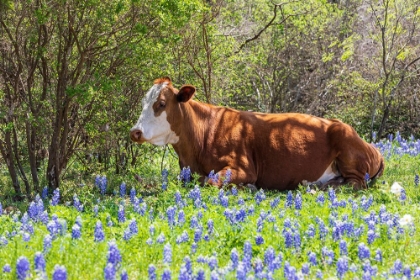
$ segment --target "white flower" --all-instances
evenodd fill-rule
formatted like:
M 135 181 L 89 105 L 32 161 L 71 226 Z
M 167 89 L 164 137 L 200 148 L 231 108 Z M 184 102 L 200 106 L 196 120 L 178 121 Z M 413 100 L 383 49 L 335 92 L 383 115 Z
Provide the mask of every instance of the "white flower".
M 390 192 L 396 195 L 396 196 L 400 196 L 402 191 L 405 189 L 397 182 L 394 182 L 391 187 Z
M 407 226 L 414 225 L 414 220 L 413 216 L 409 215 L 411 214 L 406 214 L 399 220 L 399 224 L 402 226 Z

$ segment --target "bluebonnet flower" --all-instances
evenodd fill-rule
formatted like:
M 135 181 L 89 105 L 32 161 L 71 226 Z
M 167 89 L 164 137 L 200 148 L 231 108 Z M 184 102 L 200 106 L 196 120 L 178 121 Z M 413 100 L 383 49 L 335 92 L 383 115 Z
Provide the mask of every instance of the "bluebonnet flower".
M 301 210 L 302 208 L 302 197 L 300 193 L 297 193 L 295 199 L 295 209 L 297 210 Z
M 75 239 L 79 239 L 81 236 L 81 229 L 79 225 L 75 223 L 72 228 L 72 238 Z
M 339 245 L 340 255 L 345 256 L 348 254 L 348 250 L 346 241 L 344 240 L 340 240 Z
M 246 279 L 246 276 L 247 272 L 245 267 L 243 263 L 239 263 L 239 264 L 236 270 L 236 279 Z
M 220 201 L 220 205 L 221 205 L 226 208 L 227 206 L 228 208 L 229 202 L 228 204 L 229 200 L 227 196 L 223 196 L 218 200 Z
M 238 252 L 236 248 L 234 248 L 231 250 L 230 259 L 232 263 L 232 267 L 235 268 L 238 266 L 239 262 L 239 256 Z
M 403 275 L 404 275 L 406 279 L 411 279 L 411 270 L 409 266 L 408 265 L 404 266 L 403 273 Z
M 23 241 L 28 242 L 30 241 L 31 236 L 28 232 L 24 232 L 23 231 L 22 236 Z
M 414 272 L 413 275 L 414 278 L 420 278 L 420 267 L 417 267 Z
M 223 185 L 226 185 L 230 183 L 231 179 L 232 172 L 229 168 L 225 173 L 225 177 L 223 181 Z
M 108 243 L 109 248 L 108 249 L 107 261 L 108 263 L 112 263 L 115 267 L 116 266 L 122 261 L 122 258 L 119 250 L 116 243 L 113 241 L 112 241 Z
M 264 238 L 259 234 L 258 234 L 255 239 L 256 245 L 260 245 L 264 243 Z
M 420 175 L 416 174 L 414 179 L 414 183 L 416 187 L 419 185 L 419 176 Z
M 152 234 L 152 237 L 155 233 L 155 226 L 154 225 L 150 225 L 149 228 L 149 232 L 151 236 Z
M 255 276 L 256 274 L 257 278 L 260 278 L 260 274 L 262 273 L 264 266 L 261 260 L 262 259 L 256 258 L 254 261 L 254 268 Z
M 231 190 L 232 194 L 232 195 L 237 196 L 238 194 L 238 190 L 236 186 L 233 186 Z
M 209 174 L 208 177 L 208 179 L 213 181 L 214 183 L 218 183 L 219 179 L 219 177 L 218 173 L 215 173 L 213 169 Z
M 394 265 L 392 269 L 391 270 L 391 274 L 397 274 L 402 273 L 403 268 L 403 264 L 402 264 L 401 260 L 397 259 L 394 263 Z
M 166 245 L 165 243 L 163 254 L 163 259 L 164 263 L 168 263 L 168 264 L 172 262 L 172 248 L 170 244 L 168 242 Z
M 121 205 L 119 206 L 118 215 L 118 221 L 121 223 L 126 221 L 125 214 L 125 210 L 123 205 Z
M 57 223 L 53 220 L 52 220 L 47 223 L 47 228 L 51 236 L 55 237 L 58 233 Z
M 179 273 L 178 280 L 188 280 L 192 279 L 191 275 L 188 271 L 184 264 L 183 264 L 180 269 Z
M 326 237 L 328 233 L 328 229 L 325 225 L 325 223 L 321 220 L 319 220 L 319 235 L 321 240 L 324 240 Z
M 249 241 L 245 241 L 244 246 L 243 252 L 244 254 L 244 259 L 246 259 L 251 260 L 252 258 L 252 246 L 250 242 Z
M 11 268 L 10 264 L 5 264 L 3 267 L 3 273 L 10 273 L 11 272 Z
M 150 245 L 149 246 L 153 244 L 153 242 L 152 238 L 148 238 L 146 241 L 146 244 Z M 131 239 L 131 236 L 130 237 Z
M 50 234 L 48 234 L 44 237 L 43 244 L 43 251 L 46 252 L 52 247 L 52 238 Z
M 130 200 L 132 204 L 134 204 L 134 200 L 136 197 L 136 190 L 133 186 L 130 191 Z
M 36 252 L 34 258 L 34 266 L 35 270 L 41 272 L 45 272 L 46 264 L 46 262 L 44 256 L 41 252 Z
M 138 233 L 138 227 L 137 222 L 135 218 L 134 218 L 130 221 L 129 228 L 129 229 L 131 233 L 132 234 L 134 235 Z
M 43 200 L 47 199 L 48 193 L 48 188 L 49 187 L 45 186 L 42 191 L 41 196 Z
M 373 243 L 376 237 L 376 235 L 375 231 L 371 230 L 370 229 L 367 233 L 367 240 L 368 244 L 369 244 Z
M 18 258 L 16 264 L 16 274 L 18 279 L 21 280 L 25 279 L 29 276 L 30 264 L 28 260 L 25 256 L 22 256 Z
M 28 208 L 28 212 L 27 212 L 29 216 L 32 220 L 36 221 L 38 216 L 38 209 L 37 204 L 33 201 L 32 201 L 29 206 Z M 1 203 L 0 205 L 0 211 L 1 209 Z M 1 210 L 0 213 L 2 212 Z
M 211 256 L 208 260 L 208 264 L 211 270 L 213 270 L 217 268 L 218 266 L 218 261 L 216 257 L 215 256 Z
M 108 227 L 112 227 L 113 225 L 113 223 L 110 215 L 108 213 L 108 216 L 106 218 L 107 225 Z
M 94 233 L 94 241 L 96 242 L 100 242 L 104 240 L 105 236 L 103 230 L 101 221 L 98 220 L 96 223 Z
M 326 247 L 323 247 L 321 250 L 322 255 L 325 260 L 327 264 L 331 265 L 335 256 L 334 251 L 330 250 Z
M 313 252 L 309 252 L 308 255 L 309 263 L 310 261 L 311 265 L 316 266 L 317 264 L 317 258 L 315 253 Z
M 95 218 L 98 214 L 99 208 L 99 206 L 97 205 L 95 205 L 93 209 L 94 213 Z
M 370 257 L 370 251 L 368 247 L 363 243 L 360 243 L 358 246 L 358 256 L 360 260 L 367 259 L 371 258 Z
M 381 262 L 383 261 L 382 251 L 379 249 L 376 250 L 375 259 L 376 261 Z
M 161 244 L 165 242 L 165 236 L 162 232 L 157 238 L 156 241 Z
M 291 191 L 288 191 L 285 203 L 285 206 L 286 208 L 294 206 L 293 205 L 293 195 Z
M 122 182 L 119 188 L 120 197 L 125 197 L 126 193 L 126 183 L 124 182 Z
M 174 226 L 175 225 L 175 221 L 176 207 L 172 206 L 169 206 L 166 211 L 168 223 L 170 227 Z
M 187 270 L 188 274 L 192 275 L 193 270 L 192 267 L 192 262 L 190 257 L 189 256 L 185 256 L 184 258 L 184 262 L 186 270 Z
M 58 205 L 60 199 L 60 195 L 59 188 L 56 188 L 53 192 L 53 196 L 52 198 L 51 205 L 54 206 Z
M 271 208 L 274 209 L 279 205 L 280 201 L 280 197 L 277 197 L 271 201 L 270 204 Z
M 116 267 L 111 263 L 107 263 L 104 269 L 104 279 L 107 280 L 115 280 L 116 272 Z
M 275 262 L 276 257 L 274 249 L 271 246 L 267 248 L 264 254 L 264 262 L 268 268 L 268 270 L 272 272 L 279 267 L 277 267 L 277 262 Z
M 214 223 L 212 219 L 208 219 L 207 224 L 207 228 L 208 234 L 212 234 L 214 229 Z
M 67 278 L 67 272 L 65 267 L 60 265 L 55 265 L 54 270 L 52 275 L 52 279 L 55 280 L 66 280 Z
M 178 213 L 178 220 L 177 222 L 179 226 L 182 226 L 185 222 L 185 214 L 183 210 L 180 210 Z
M 95 184 L 100 190 L 101 195 L 104 195 L 106 191 L 107 185 L 107 180 L 106 176 L 103 176 L 97 175 L 95 179 Z
M 365 173 L 364 179 L 367 185 L 368 184 L 369 184 L 371 180 L 370 181 L 370 177 L 369 173 Z
M 308 263 L 304 263 L 302 266 L 301 270 L 303 275 L 309 275 L 310 271 L 310 267 Z
M 238 205 L 244 205 L 245 203 L 244 199 L 240 197 L 239 199 L 238 197 Z
M 301 238 L 299 230 L 296 230 L 294 231 L 293 244 L 296 249 L 299 249 L 301 246 Z
M 342 279 L 344 275 L 348 270 L 349 269 L 348 265 L 348 261 L 346 257 L 340 257 L 337 262 L 336 266 L 338 278 Z
M 127 271 L 125 270 L 124 269 L 121 273 L 120 278 L 122 280 L 129 280 Z
M 192 229 L 198 227 L 198 220 L 196 216 L 195 215 L 191 217 L 190 224 L 190 228 Z
M 180 180 L 184 182 L 184 185 L 188 185 L 186 184 L 190 183 L 191 177 L 191 171 L 189 166 L 187 167 L 183 167 L 180 173 L 179 178 Z
M 361 207 L 365 210 L 363 211 L 368 211 L 368 210 L 373 203 L 373 197 L 371 194 L 368 199 L 364 196 L 362 196 L 361 201 Z
M 317 197 L 316 202 L 322 205 L 324 204 L 325 200 L 325 198 L 323 192 L 320 192 Z
M 200 241 L 202 236 L 202 232 L 201 228 L 196 228 L 194 232 L 194 242 L 198 242 Z
M 319 279 L 323 279 L 323 274 L 321 270 L 317 270 L 316 274 L 316 278 Z
M 316 230 L 314 225 L 312 224 L 311 223 L 308 227 L 308 230 L 306 232 L 307 237 L 310 238 L 314 238 L 315 234 L 316 234 Z
M 148 268 L 148 279 L 151 280 L 155 280 L 157 279 L 156 270 L 155 266 L 152 264 L 150 264 Z
M 126 241 L 130 240 L 133 234 L 132 233 L 129 227 L 125 229 L 123 235 L 123 239 Z M 148 240 L 145 242 L 150 245 L 152 244 L 147 243 Z
M 407 199 L 406 193 L 405 189 L 402 189 L 399 197 L 399 200 L 403 202 Z
M 200 268 L 197 273 L 197 276 L 194 278 L 192 279 L 199 280 L 205 280 L 205 271 L 201 268 Z
M 171 280 L 171 271 L 167 268 L 165 268 L 162 275 L 162 280 Z
M 337 199 L 335 191 L 333 188 L 329 188 L 328 191 L 328 197 L 331 202 L 332 202 Z
M 285 245 L 286 248 L 291 248 L 293 245 L 293 234 L 291 230 L 290 229 L 287 229 L 283 230 L 283 233 Z

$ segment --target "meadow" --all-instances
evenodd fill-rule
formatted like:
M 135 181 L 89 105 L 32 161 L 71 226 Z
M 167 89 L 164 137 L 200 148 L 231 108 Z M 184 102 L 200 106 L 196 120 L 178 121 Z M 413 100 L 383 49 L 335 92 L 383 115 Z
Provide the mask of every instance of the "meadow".
M 419 232 L 420 212 L 420 140 L 412 138 L 404 139 L 398 134 L 375 144 L 386 158 L 385 174 L 373 183 L 366 174 L 371 188 L 357 192 L 347 187 L 323 192 L 314 187 L 301 187 L 297 190 L 286 192 L 252 191 L 228 185 L 228 178 L 218 178 L 226 183 L 221 190 L 208 186 L 200 187 L 196 185 L 196 177 L 185 168 L 177 177 L 172 170 L 163 170 L 158 184 L 145 189 L 98 174 L 90 182 L 72 190 L 59 189 L 49 196 L 46 191 L 38 195 L 35 200 L 9 213 L 7 202 L 2 201 L 0 221 L 0 279 L 304 279 L 389 279 L 403 279 L 420 278 L 420 236 Z

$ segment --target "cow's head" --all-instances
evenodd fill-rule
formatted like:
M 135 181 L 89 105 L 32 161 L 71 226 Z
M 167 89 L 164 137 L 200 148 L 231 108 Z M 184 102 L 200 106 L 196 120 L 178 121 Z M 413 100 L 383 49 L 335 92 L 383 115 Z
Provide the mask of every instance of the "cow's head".
M 131 140 L 138 143 L 148 142 L 155 145 L 175 144 L 178 142 L 179 138 L 173 129 L 175 122 L 180 122 L 180 103 L 184 103 L 191 99 L 195 92 L 195 88 L 189 85 L 185 85 L 178 90 L 172 86 L 170 78 L 166 77 L 155 80 L 153 87 L 150 89 L 142 100 L 142 105 L 143 109 L 136 125 L 131 128 L 130 133 Z

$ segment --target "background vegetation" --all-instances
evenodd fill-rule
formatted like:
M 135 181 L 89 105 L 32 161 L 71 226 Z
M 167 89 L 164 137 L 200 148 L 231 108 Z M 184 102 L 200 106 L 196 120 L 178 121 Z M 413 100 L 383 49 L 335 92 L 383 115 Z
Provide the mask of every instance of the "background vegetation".
M 177 86 L 187 83 L 197 86 L 197 100 L 243 109 L 267 112 L 303 112 L 319 116 L 339 118 L 355 126 L 358 132 L 369 141 L 374 134 L 378 139 L 399 130 L 404 136 L 420 137 L 420 78 L 420 8 L 417 0 L 351 0 L 333 1 L 317 0 L 278 2 L 263 0 L 185 0 L 63 0 L 0 0 L 0 191 L 3 196 L 16 198 L 31 197 L 46 184 L 52 190 L 64 182 L 74 188 L 97 173 L 121 176 L 145 185 L 152 184 L 155 177 L 160 175 L 160 168 L 176 162 L 172 149 L 132 145 L 128 137 L 129 128 L 135 123 L 141 110 L 139 102 L 156 77 L 170 76 Z

